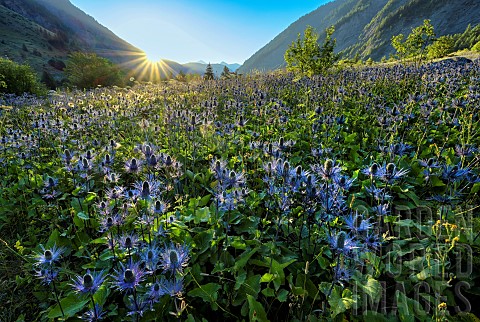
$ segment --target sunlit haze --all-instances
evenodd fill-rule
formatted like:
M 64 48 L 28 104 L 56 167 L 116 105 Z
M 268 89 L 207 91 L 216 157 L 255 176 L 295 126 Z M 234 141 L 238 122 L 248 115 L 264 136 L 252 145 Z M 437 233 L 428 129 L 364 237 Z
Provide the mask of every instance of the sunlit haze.
M 181 63 L 202 61 L 216 63 L 223 61 L 230 63 L 242 63 L 297 19 L 317 8 L 329 0 L 263 1 L 229 1 L 207 0 L 202 1 L 184 0 L 167 1 L 163 0 L 70 0 L 73 4 L 94 18 L 117 35 L 146 53 L 149 60 L 154 62 L 163 59 L 173 60 Z

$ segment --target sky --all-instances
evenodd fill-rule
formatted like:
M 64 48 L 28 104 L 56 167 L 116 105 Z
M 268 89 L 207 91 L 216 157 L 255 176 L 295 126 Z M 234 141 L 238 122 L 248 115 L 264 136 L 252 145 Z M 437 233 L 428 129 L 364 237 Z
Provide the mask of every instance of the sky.
M 174 60 L 180 63 L 195 62 L 202 60 L 206 62 L 217 63 L 224 61 L 228 63 L 242 63 L 300 17 L 316 9 L 329 0 L 265 0 L 224 1 L 214 0 L 69 0 L 76 6 L 91 16 L 118 36 L 145 52 L 150 60 L 157 61 L 164 59 Z

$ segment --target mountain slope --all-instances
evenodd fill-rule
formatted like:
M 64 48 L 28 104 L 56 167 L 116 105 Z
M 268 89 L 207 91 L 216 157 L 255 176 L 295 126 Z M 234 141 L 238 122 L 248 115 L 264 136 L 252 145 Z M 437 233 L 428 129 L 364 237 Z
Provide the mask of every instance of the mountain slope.
M 357 53 L 361 59 L 371 58 L 376 60 L 394 53 L 394 49 L 390 44 L 391 37 L 400 33 L 409 34 L 412 28 L 422 24 L 424 19 L 430 19 L 438 36 L 463 32 L 469 24 L 475 25 L 480 23 L 480 1 L 476 0 L 337 0 L 328 3 L 300 18 L 252 56 L 239 68 L 239 72 L 243 73 L 255 70 L 271 70 L 285 65 L 283 56 L 287 48 L 308 25 L 314 27 L 320 35 L 320 43 L 325 39 L 325 29 L 332 25 L 336 28 L 333 37 L 337 39 L 336 52 L 342 52 L 347 57 L 354 57 Z
M 89 16 L 66 0 L 0 0 L 0 54 L 5 55 L 17 62 L 30 64 L 37 72 L 46 71 L 59 73 L 69 53 L 75 51 L 81 51 L 94 52 L 117 63 L 125 64 L 131 69 L 139 63 L 130 63 L 134 59 L 144 55 L 142 51 L 123 40 Z

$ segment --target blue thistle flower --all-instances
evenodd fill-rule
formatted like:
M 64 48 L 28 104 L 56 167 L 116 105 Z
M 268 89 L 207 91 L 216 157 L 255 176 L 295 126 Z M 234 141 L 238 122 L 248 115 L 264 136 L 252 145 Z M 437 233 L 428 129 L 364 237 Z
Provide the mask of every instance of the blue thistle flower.
M 345 268 L 347 267 L 341 266 L 343 267 L 337 267 L 335 270 L 335 274 L 334 279 L 337 281 L 343 281 L 347 282 L 351 279 L 352 273 L 353 273 L 351 269 Z
M 166 246 L 162 251 L 160 255 L 160 266 L 162 266 L 165 272 L 169 271 L 173 274 L 177 273 L 182 273 L 183 268 L 187 266 L 189 258 L 189 250 L 187 246 L 183 245 L 176 245 L 170 244 L 170 246 Z
M 356 243 L 353 238 L 348 236 L 348 234 L 343 231 L 339 231 L 336 235 L 329 236 L 328 239 L 330 246 L 336 253 L 340 253 L 346 255 L 352 251 L 352 250 L 357 248 Z
M 146 247 L 140 255 L 141 262 L 145 264 L 145 268 L 147 272 L 147 273 L 152 274 L 157 269 L 157 265 L 160 259 L 160 250 L 155 243 L 152 243 L 152 245 Z
M 357 213 L 353 214 L 353 213 L 344 218 L 345 223 L 348 228 L 355 234 L 357 234 L 365 232 L 372 228 L 373 224 L 369 222 L 369 219 L 365 219 L 364 220 L 363 215 Z
M 183 278 L 176 278 L 173 280 L 163 280 L 161 281 L 162 287 L 164 294 L 167 294 L 172 297 L 180 297 L 182 293 L 183 289 Z
M 41 268 L 35 271 L 35 276 L 40 279 L 42 284 L 46 285 L 50 285 L 58 276 L 59 271 L 58 268 L 51 266 L 53 267 L 47 267 Z
M 136 158 L 132 158 L 131 160 L 125 162 L 125 168 L 126 172 L 131 173 L 137 173 L 140 171 L 141 167 L 141 163 Z
M 140 264 L 137 262 L 129 261 L 129 264 L 125 265 L 121 262 L 119 270 L 115 269 L 114 278 L 115 279 L 113 283 L 120 291 L 125 291 L 129 292 L 138 286 L 144 277 L 144 271 L 140 268 Z
M 336 161 L 329 159 L 327 159 L 324 163 L 323 165 L 315 165 L 311 166 L 313 172 L 317 173 L 322 179 L 327 180 L 332 179 L 340 174 L 341 170 L 341 168 L 337 165 Z
M 41 244 L 42 252 L 36 254 L 35 257 L 36 262 L 35 265 L 51 265 L 55 262 L 58 261 L 64 251 L 64 247 L 58 247 L 54 245 L 49 249 L 44 249 L 46 248 L 42 245 Z
M 91 273 L 88 269 L 84 276 L 78 275 L 73 280 L 73 284 L 71 284 L 73 287 L 75 292 L 80 293 L 93 295 L 98 289 L 104 281 L 105 277 L 104 271 L 96 272 Z
M 95 308 L 91 308 L 84 313 L 81 318 L 85 321 L 94 322 L 99 321 L 103 319 L 106 313 L 99 304 L 95 304 L 94 307 Z
M 372 208 L 372 209 L 376 215 L 382 217 L 380 216 L 385 216 L 389 215 L 390 212 L 388 208 L 389 208 L 389 205 L 387 204 L 383 204 L 373 207 Z
M 138 237 L 135 233 L 132 233 L 128 234 L 122 235 L 119 242 L 121 247 L 124 249 L 134 249 L 137 245 L 139 241 Z
M 409 172 L 409 170 L 403 169 L 397 169 L 397 168 L 394 163 L 389 163 L 385 166 L 384 166 L 381 172 L 382 174 L 380 178 L 384 181 L 390 183 L 396 180 L 400 179 L 404 176 Z
M 443 165 L 442 168 L 442 179 L 451 182 L 459 181 L 466 177 L 469 173 L 470 169 L 466 168 L 462 168 L 460 164 L 458 165 L 453 165 L 451 166 L 447 165 Z
M 158 282 L 157 282 L 150 286 L 146 294 L 147 296 L 147 300 L 150 306 L 150 310 L 154 311 L 153 310 L 153 305 L 158 302 L 161 297 L 166 294 L 165 289 L 165 288 L 162 281 Z

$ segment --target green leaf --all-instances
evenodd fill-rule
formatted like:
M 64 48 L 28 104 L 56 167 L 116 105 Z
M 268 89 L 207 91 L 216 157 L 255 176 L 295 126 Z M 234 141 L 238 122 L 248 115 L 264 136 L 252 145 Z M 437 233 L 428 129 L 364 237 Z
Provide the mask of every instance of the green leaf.
M 60 301 L 61 306 L 66 317 L 72 317 L 78 312 L 82 310 L 89 301 L 89 299 L 84 300 L 80 301 L 77 295 L 72 293 Z M 47 316 L 52 319 L 55 318 L 62 317 L 62 313 L 57 303 L 50 311 Z
M 79 212 L 78 214 L 77 212 L 77 216 L 81 219 L 84 220 L 88 220 L 90 219 L 88 215 L 89 214 L 82 213 L 84 212 Z
M 397 289 L 395 296 L 395 300 L 397 307 L 398 311 L 398 315 L 401 321 L 415 321 L 415 317 L 413 308 L 407 300 L 407 299 L 406 295 L 402 292 L 398 290 Z
M 97 194 L 93 192 L 89 192 L 86 197 L 85 196 L 84 202 L 89 202 L 95 199 L 97 195 L 95 195 Z
M 283 289 L 281 289 L 278 293 L 277 297 L 278 301 L 283 302 L 285 302 L 287 300 L 289 292 L 287 290 Z
M 352 307 L 354 301 L 352 297 L 352 293 L 349 289 L 345 289 L 342 293 L 342 288 L 336 285 L 333 290 L 328 300 L 332 311 L 332 318 L 340 314 L 345 312 Z
M 216 283 L 209 283 L 204 285 L 200 285 L 199 287 L 194 289 L 189 292 L 188 293 L 189 296 L 199 297 L 203 299 L 206 302 L 214 302 L 217 300 L 218 296 L 218 290 L 222 287 L 218 284 Z
M 208 207 L 202 207 L 204 208 L 196 209 L 195 213 L 194 222 L 195 224 L 199 224 L 201 222 L 208 222 L 208 221 L 210 218 L 210 211 Z
M 93 297 L 94 297 L 95 304 L 98 304 L 103 307 L 110 293 L 110 288 L 105 285 L 105 282 L 97 291 L 94 295 Z
M 235 264 L 233 269 L 236 271 L 237 271 L 243 268 L 246 264 L 252 255 L 256 253 L 258 249 L 258 247 L 257 247 L 247 252 L 246 250 L 244 253 L 243 253 L 236 259 Z
M 50 236 L 46 245 L 46 247 L 52 247 L 54 245 L 59 245 L 59 239 L 60 235 L 58 230 L 56 228 L 55 231 L 54 229 L 50 235 Z
M 249 315 L 250 321 L 268 321 L 266 313 L 262 305 L 257 301 L 256 301 L 254 297 L 248 294 L 247 297 L 249 309 Z
M 209 194 L 201 198 L 199 203 L 198 205 L 199 207 L 203 207 L 207 205 L 211 198 L 211 194 Z
M 274 275 L 270 273 L 265 273 L 261 278 L 260 282 L 262 283 L 263 282 L 270 282 L 274 279 Z
M 382 293 L 382 286 L 379 281 L 378 281 L 370 276 L 368 276 L 367 281 L 366 283 L 357 283 L 358 286 L 367 294 L 371 297 L 374 302 L 374 303 L 378 303 L 380 300 Z

